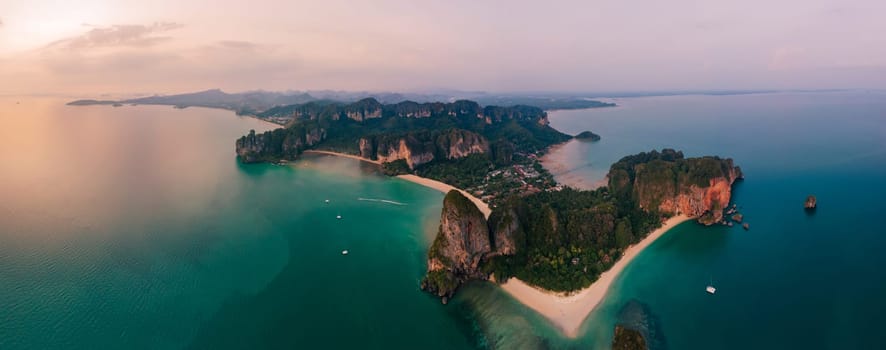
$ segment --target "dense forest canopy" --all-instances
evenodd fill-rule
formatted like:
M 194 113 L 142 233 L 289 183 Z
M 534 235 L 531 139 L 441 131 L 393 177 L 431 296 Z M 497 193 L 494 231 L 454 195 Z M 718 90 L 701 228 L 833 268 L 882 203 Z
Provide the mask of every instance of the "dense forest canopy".
M 475 102 L 462 100 L 449 103 L 417 103 L 408 101 L 395 104 L 384 105 L 371 98 L 349 104 L 312 102 L 299 105 L 273 108 L 260 115 L 266 117 L 285 115 L 292 116 L 293 120 L 287 127 L 256 135 L 256 154 L 251 154 L 247 161 L 266 161 L 270 159 L 292 159 L 305 149 L 312 148 L 358 154 L 360 138 L 421 139 L 420 134 L 430 132 L 443 133 L 455 130 L 466 130 L 480 135 L 491 145 L 490 160 L 498 164 L 508 163 L 514 153 L 528 154 L 538 152 L 553 144 L 569 140 L 569 136 L 548 126 L 546 112 L 539 108 L 528 106 L 501 107 L 493 106 L 482 107 Z M 312 130 L 322 137 L 315 139 L 310 138 Z M 245 136 L 237 144 L 246 142 Z M 406 145 L 420 147 L 420 143 Z
M 675 214 L 660 210 L 658 204 L 641 206 L 641 202 L 652 202 L 686 196 L 692 186 L 703 190 L 709 186 L 712 179 L 727 178 L 739 168 L 733 166 L 732 160 L 715 157 L 684 158 L 683 153 L 670 149 L 653 151 L 625 157 L 611 166 L 609 174 L 610 186 L 591 191 L 583 191 L 567 188 L 560 191 L 549 191 L 513 198 L 494 210 L 488 222 L 492 237 L 511 236 L 516 249 L 516 254 L 495 256 L 489 260 L 485 269 L 502 281 L 514 276 L 531 284 L 555 291 L 572 291 L 587 287 L 616 262 L 628 246 L 638 242 L 662 224 L 662 220 Z M 722 210 L 728 203 L 715 203 L 707 212 Z M 511 228 L 509 235 L 496 234 L 504 228 Z M 518 225 L 510 225 L 510 220 L 517 220 Z

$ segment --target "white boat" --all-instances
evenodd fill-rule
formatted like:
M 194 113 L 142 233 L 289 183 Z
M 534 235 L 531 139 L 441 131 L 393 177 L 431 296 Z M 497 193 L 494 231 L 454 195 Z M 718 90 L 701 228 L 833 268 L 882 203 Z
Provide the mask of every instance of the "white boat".
M 706 292 L 710 294 L 715 294 L 716 290 L 716 289 L 713 285 L 712 280 L 711 278 L 711 283 L 705 288 Z
M 344 250 L 340 253 L 343 255 L 348 255 L 349 251 L 348 253 L 348 250 Z
M 326 198 L 325 203 L 329 203 L 330 202 L 328 198 L 327 200 Z
M 341 215 L 337 215 L 336 217 L 337 219 L 341 219 L 343 217 Z

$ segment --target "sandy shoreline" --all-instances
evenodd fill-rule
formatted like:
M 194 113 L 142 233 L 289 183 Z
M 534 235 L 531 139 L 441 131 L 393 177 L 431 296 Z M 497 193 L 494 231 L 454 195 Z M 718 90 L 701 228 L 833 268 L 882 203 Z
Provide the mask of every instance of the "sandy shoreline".
M 609 270 L 602 273 L 599 279 L 586 288 L 570 294 L 556 293 L 531 286 L 518 279 L 513 278 L 500 285 L 502 289 L 523 304 L 544 316 L 548 319 L 568 337 L 574 337 L 578 335 L 578 330 L 585 319 L 604 298 L 615 279 L 630 262 L 644 249 L 668 231 L 679 224 L 691 219 L 683 214 L 669 219 L 659 228 L 652 232 L 640 242 L 627 248 L 624 254 Z M 439 181 L 410 174 L 396 177 L 446 193 L 452 190 L 458 190 L 475 204 L 487 219 L 492 211 L 486 203 L 465 191 Z M 380 165 L 381 162 L 349 154 L 327 151 L 310 150 L 303 153 L 337 156 L 358 160 Z
M 547 318 L 569 337 L 577 336 L 579 328 L 585 319 L 603 299 L 615 279 L 628 264 L 644 249 L 669 230 L 677 225 L 690 219 L 688 216 L 680 215 L 668 219 L 662 226 L 651 233 L 640 242 L 627 248 L 623 256 L 607 271 L 601 274 L 599 279 L 586 288 L 568 295 L 543 290 L 529 285 L 513 277 L 505 283 L 501 285 L 502 289 L 526 306 L 538 312 Z
M 564 160 L 554 156 L 558 150 L 573 142 L 585 142 L 573 139 L 566 142 L 550 146 L 547 151 L 539 160 L 543 167 L 551 173 L 559 184 L 571 187 L 576 189 L 589 190 L 593 190 L 608 185 L 608 178 L 599 179 L 592 182 L 585 179 L 583 175 L 572 173 L 579 168 L 572 168 L 575 164 L 570 164 Z M 561 154 L 559 157 L 563 157 Z
M 239 116 L 238 114 L 238 117 L 246 117 L 251 118 L 255 120 L 257 120 L 269 125 L 274 126 L 275 130 L 277 128 L 282 128 L 286 126 L 261 118 L 254 115 L 247 115 Z
M 491 213 L 491 210 L 487 204 L 478 198 L 463 190 L 439 181 L 422 177 L 415 175 L 409 174 L 407 175 L 398 175 L 397 178 L 398 178 L 440 191 L 440 192 L 447 193 L 452 190 L 457 190 L 474 203 L 487 219 Z M 302 153 L 311 154 L 316 154 L 336 156 L 358 160 L 375 164 L 382 165 L 380 161 L 365 158 L 354 155 L 330 151 L 314 150 L 307 150 Z
M 348 158 L 380 165 L 383 164 L 379 161 L 361 157 L 354 155 L 336 152 L 329 151 L 315 150 L 306 150 L 302 153 L 309 154 L 316 154 L 336 156 L 341 157 Z
M 397 175 L 398 178 L 425 186 L 439 191 L 445 193 L 447 193 L 452 190 L 457 190 L 474 203 L 488 220 L 491 210 L 486 203 L 465 191 L 444 183 L 438 181 L 410 174 L 408 175 Z

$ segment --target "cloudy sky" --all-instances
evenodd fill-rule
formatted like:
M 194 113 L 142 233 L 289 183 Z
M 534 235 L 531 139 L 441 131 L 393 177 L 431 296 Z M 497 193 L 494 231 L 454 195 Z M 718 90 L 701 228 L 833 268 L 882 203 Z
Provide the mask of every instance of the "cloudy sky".
M 550 1 L 440 1 L 394 0 L 352 1 L 102 0 L 55 1 L 41 0 L 0 0 L 0 94 L 37 93 L 91 94 L 110 93 L 174 93 L 219 87 L 228 91 L 310 89 L 414 91 L 439 88 L 498 91 L 598 91 L 691 89 L 886 88 L 886 0 L 826 0 L 656 1 L 616 0 Z

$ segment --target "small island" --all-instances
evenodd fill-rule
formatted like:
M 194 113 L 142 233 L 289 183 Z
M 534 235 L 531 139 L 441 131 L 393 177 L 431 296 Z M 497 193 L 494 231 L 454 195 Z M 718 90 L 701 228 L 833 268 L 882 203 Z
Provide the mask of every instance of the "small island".
M 804 203 L 804 208 L 808 211 L 810 211 L 816 209 L 817 205 L 817 200 L 816 196 L 812 195 L 808 195 Z
M 574 138 L 578 140 L 595 142 L 600 140 L 601 138 L 600 136 L 590 131 L 584 131 L 574 136 Z

